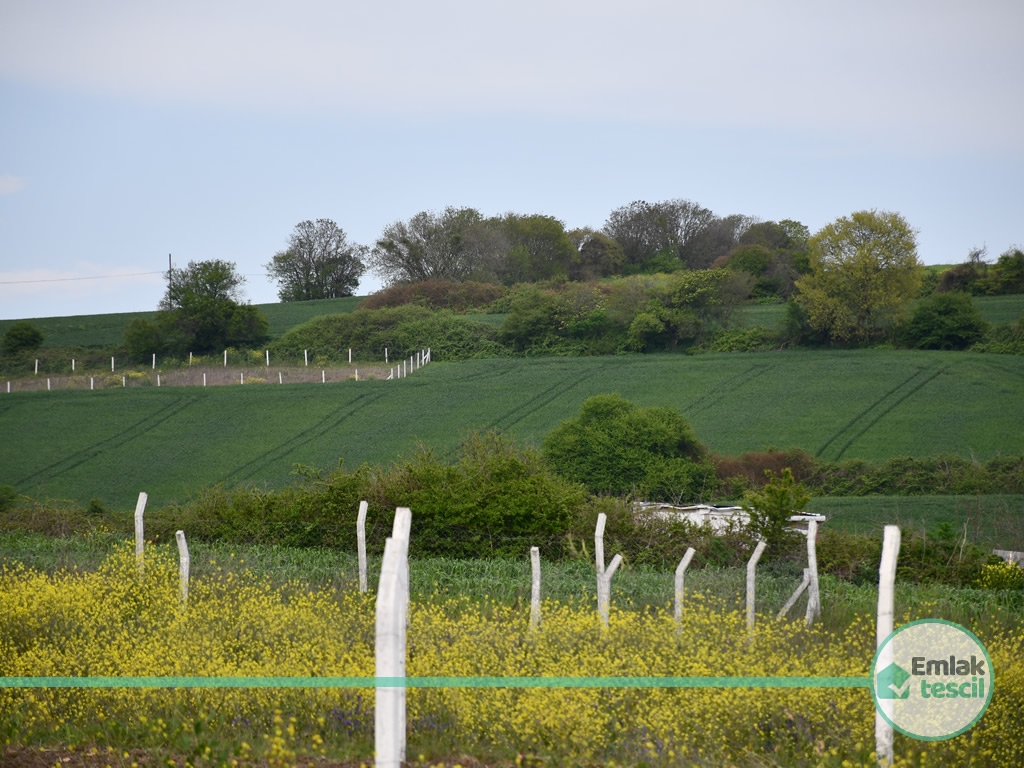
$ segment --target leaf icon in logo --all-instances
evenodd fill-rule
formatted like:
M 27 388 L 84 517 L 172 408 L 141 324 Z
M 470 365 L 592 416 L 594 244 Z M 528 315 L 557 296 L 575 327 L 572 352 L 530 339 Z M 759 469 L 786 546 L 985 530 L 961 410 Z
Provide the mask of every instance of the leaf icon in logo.
M 909 698 L 911 675 L 894 663 L 884 669 L 877 675 L 876 690 L 876 696 L 880 699 L 905 699 Z

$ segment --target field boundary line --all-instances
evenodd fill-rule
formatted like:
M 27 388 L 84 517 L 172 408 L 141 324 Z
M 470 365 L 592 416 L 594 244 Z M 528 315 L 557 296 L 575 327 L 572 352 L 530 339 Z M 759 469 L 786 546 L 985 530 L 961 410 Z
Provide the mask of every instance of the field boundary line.
M 0 677 L 0 688 L 188 688 L 311 688 L 318 689 L 341 688 L 871 688 L 872 677 L 846 676 L 725 676 L 721 677 L 625 676 L 449 677 L 196 677 Z

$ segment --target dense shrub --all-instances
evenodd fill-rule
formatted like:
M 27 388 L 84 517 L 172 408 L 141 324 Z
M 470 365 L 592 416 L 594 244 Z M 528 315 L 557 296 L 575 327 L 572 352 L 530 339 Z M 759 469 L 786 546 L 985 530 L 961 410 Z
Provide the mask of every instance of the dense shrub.
M 329 360 L 343 360 L 348 348 L 383 354 L 383 349 L 388 348 L 395 359 L 429 346 L 435 358 L 447 361 L 504 355 L 505 351 L 496 341 L 497 331 L 493 325 L 463 318 L 447 310 L 433 310 L 420 306 L 408 305 L 402 307 L 373 310 L 359 309 L 352 313 L 326 316 L 316 318 L 293 329 L 271 345 L 271 352 L 277 351 L 287 354 L 301 354 L 304 349 L 313 350 Z
M 5 354 L 10 355 L 17 355 L 31 352 L 38 349 L 42 344 L 44 337 L 40 330 L 27 321 L 18 321 L 10 326 L 4 335 L 2 347 Z
M 775 349 L 779 346 L 779 339 L 777 334 L 762 326 L 754 326 L 747 328 L 735 328 L 720 331 L 702 346 L 703 350 L 710 352 L 745 352 L 768 351 Z
M 890 495 L 946 495 L 1012 493 L 1024 493 L 1024 456 L 995 457 L 986 462 L 980 462 L 953 455 L 946 454 L 927 458 L 895 457 L 876 466 L 861 460 L 838 462 L 818 461 L 805 482 L 817 495 L 839 496 Z
M 914 311 L 913 315 L 900 334 L 902 344 L 917 349 L 962 350 L 983 339 L 988 326 L 968 293 L 958 292 L 936 294 L 920 302 Z
M 519 448 L 497 433 L 472 434 L 465 442 L 455 463 L 444 463 L 432 450 L 420 449 L 410 458 L 397 462 L 376 477 L 370 490 L 371 507 L 383 511 L 409 505 L 414 511 L 412 552 L 438 554 L 455 557 L 524 556 L 531 546 L 539 546 L 544 556 L 560 556 L 570 521 L 579 515 L 588 498 L 583 486 L 563 479 L 547 468 L 536 450 Z
M 1024 355 L 1024 316 L 1014 324 L 1005 324 L 991 328 L 985 340 L 972 346 L 970 351 L 999 354 Z
M 129 358 L 135 362 L 145 361 L 154 354 L 160 354 L 164 351 L 165 345 L 163 332 L 158 324 L 145 318 L 137 317 L 131 320 L 125 329 L 123 336 L 123 346 Z
M 714 455 L 712 459 L 725 498 L 738 498 L 746 489 L 762 487 L 766 483 L 767 471 L 777 475 L 787 468 L 791 471 L 795 480 L 802 483 L 813 474 L 816 459 L 802 449 L 791 449 L 786 451 L 772 450 L 761 452 L 750 452 L 734 456 L 726 456 Z
M 661 501 L 689 501 L 713 497 L 717 484 L 714 468 L 689 425 L 677 411 L 664 407 L 641 408 L 615 394 L 593 396 L 584 402 L 578 416 L 563 423 L 548 434 L 543 443 L 544 458 L 558 473 L 570 480 L 582 483 L 592 492 L 598 494 L 631 494 L 639 498 Z
M 366 310 L 415 304 L 435 309 L 447 309 L 457 313 L 473 309 L 485 309 L 505 294 L 506 289 L 499 285 L 469 281 L 458 282 L 435 279 L 416 283 L 399 283 L 383 289 L 369 296 L 359 303 L 358 308 Z
M 524 355 L 581 355 L 610 354 L 622 350 L 624 325 L 618 321 L 609 306 L 609 286 L 593 283 L 563 283 L 547 287 L 533 286 L 521 286 L 512 291 L 502 300 L 492 305 L 492 312 L 499 309 L 507 315 L 499 330 L 499 340 L 513 351 Z

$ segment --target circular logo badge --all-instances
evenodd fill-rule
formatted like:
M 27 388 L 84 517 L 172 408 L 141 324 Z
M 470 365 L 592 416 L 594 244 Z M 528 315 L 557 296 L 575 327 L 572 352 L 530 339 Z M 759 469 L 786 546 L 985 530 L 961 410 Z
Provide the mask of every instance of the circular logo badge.
M 878 648 L 871 669 L 871 691 L 878 712 L 893 728 L 910 737 L 922 740 L 941 740 L 954 737 L 971 728 L 981 717 L 990 703 L 994 687 L 994 672 L 987 650 L 974 634 L 960 625 L 939 619 L 925 619 L 909 623 L 895 630 Z

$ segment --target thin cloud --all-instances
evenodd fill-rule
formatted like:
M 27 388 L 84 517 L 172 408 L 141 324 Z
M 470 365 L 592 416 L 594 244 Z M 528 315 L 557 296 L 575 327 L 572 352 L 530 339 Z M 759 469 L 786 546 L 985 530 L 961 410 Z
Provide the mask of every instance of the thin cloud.
M 969 4 L 940 0 L 895 4 L 882 0 L 843 5 L 795 0 L 770 4 L 748 0 L 723 0 L 714 4 L 646 0 L 628 6 L 608 0 L 524 0 L 518 3 L 392 0 L 374 5 L 302 0 L 287 5 L 183 1 L 161 6 L 113 0 L 98 4 L 25 4 L 7 13 L 0 32 L 0 73 L 20 80 L 111 92 L 136 98 L 262 110 L 276 113 L 385 114 L 418 117 L 501 112 L 555 116 L 574 119 L 796 127 L 896 143 L 900 149 L 930 146 L 958 150 L 1021 150 L 1016 128 L 1024 119 L 1017 75 L 1024 67 L 1024 52 L 1016 38 L 1024 23 L 1024 4 L 992 1 Z
M 25 188 L 26 180 L 20 177 L 9 175 L 0 175 L 0 196 L 5 195 L 13 195 Z

